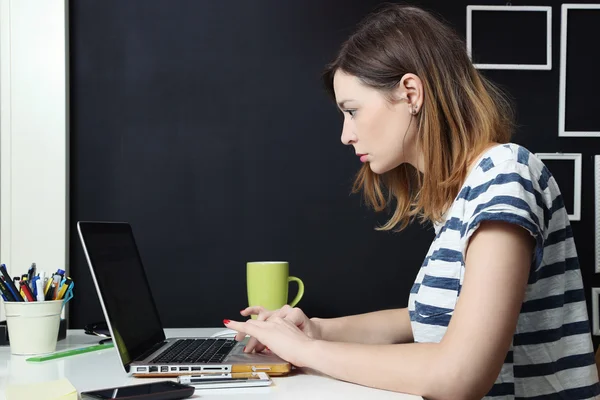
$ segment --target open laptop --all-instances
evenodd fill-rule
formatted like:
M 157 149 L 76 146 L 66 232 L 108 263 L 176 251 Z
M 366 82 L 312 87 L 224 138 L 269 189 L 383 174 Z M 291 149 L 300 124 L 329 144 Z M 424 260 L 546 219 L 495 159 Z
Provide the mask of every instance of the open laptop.
M 87 222 L 79 221 L 77 225 L 80 239 L 110 332 L 121 359 L 125 371 L 139 377 L 168 377 L 204 373 L 265 372 L 271 375 L 286 375 L 291 369 L 291 364 L 270 353 L 243 353 L 244 342 L 237 342 L 232 338 L 193 337 L 189 338 L 166 338 L 164 332 L 135 240 L 131 226 L 124 222 Z

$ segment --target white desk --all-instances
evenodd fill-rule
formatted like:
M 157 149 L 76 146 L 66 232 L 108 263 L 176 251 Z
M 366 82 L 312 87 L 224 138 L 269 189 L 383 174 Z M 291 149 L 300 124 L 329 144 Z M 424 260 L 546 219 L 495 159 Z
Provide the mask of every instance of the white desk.
M 143 383 L 161 379 L 132 378 L 124 371 L 114 348 L 38 363 L 25 362 L 26 357 L 11 355 L 9 347 L 0 347 L 0 399 L 5 399 L 5 389 L 8 384 L 19 384 L 43 382 L 66 378 L 72 383 L 79 392 L 103 388 Z M 285 377 L 273 378 L 273 383 L 270 387 L 260 388 L 197 390 L 193 398 L 229 400 L 274 399 L 342 399 L 346 400 L 361 399 L 377 400 L 386 399 L 422 399 L 420 397 L 375 389 L 336 380 L 312 370 L 300 369 Z M 82 330 L 70 330 L 66 339 L 59 341 L 57 351 L 97 344 L 100 338 L 84 334 Z M 196 329 L 166 329 L 167 337 L 192 336 L 208 336 L 222 329 L 204 328 Z

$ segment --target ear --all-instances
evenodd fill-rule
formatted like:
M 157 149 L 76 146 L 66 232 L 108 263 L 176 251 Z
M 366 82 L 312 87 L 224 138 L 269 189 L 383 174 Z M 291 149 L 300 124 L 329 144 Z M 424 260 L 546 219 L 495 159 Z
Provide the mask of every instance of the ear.
M 396 91 L 397 91 L 397 98 L 406 100 L 408 108 L 408 112 L 412 114 L 417 114 L 421 110 L 423 103 L 423 85 L 421 79 L 416 75 L 412 73 L 408 73 L 403 76 L 398 84 Z

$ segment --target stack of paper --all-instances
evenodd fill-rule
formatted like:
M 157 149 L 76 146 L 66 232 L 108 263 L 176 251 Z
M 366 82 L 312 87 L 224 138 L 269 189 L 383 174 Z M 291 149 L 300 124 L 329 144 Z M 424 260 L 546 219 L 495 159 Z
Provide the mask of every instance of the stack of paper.
M 77 400 L 78 398 L 77 392 L 75 388 L 67 379 L 32 384 L 16 385 L 9 385 L 6 389 L 6 400 Z

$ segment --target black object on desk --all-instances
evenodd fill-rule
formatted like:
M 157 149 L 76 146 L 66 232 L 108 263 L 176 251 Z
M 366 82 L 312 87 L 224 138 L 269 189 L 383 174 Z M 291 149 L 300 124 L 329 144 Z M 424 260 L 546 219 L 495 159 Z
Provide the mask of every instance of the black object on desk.
M 103 344 L 112 341 L 111 335 L 107 323 L 104 321 L 84 325 L 84 330 L 85 334 L 97 336 L 104 338 L 99 341 L 99 344 Z
M 195 390 L 194 386 L 184 385 L 170 381 L 157 382 L 135 385 L 115 387 L 80 393 L 83 400 L 121 399 L 140 400 L 176 400 L 188 398 L 194 394 Z

